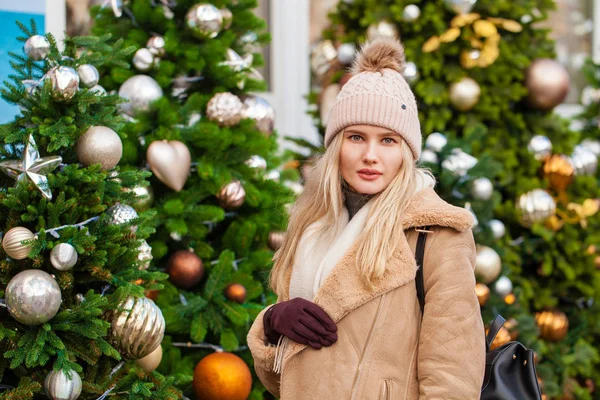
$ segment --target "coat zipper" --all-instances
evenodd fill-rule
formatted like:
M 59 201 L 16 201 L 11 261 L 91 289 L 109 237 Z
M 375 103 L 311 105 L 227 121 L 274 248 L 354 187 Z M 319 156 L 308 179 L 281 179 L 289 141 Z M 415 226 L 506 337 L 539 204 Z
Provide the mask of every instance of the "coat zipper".
M 358 366 L 355 380 L 354 381 L 351 393 L 351 400 L 355 399 L 356 393 L 362 370 L 363 361 L 368 350 L 380 313 L 382 306 L 384 295 L 382 295 L 379 301 L 376 313 L 373 323 L 370 329 L 366 344 L 365 343 L 365 348 L 361 356 Z

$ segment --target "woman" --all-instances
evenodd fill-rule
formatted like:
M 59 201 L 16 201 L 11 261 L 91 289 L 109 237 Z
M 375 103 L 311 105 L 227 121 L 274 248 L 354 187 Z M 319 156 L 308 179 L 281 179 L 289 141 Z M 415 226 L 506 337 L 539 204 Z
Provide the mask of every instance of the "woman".
M 433 190 L 434 180 L 428 172 L 417 167 L 422 141 L 415 98 L 403 77 L 404 53 L 400 43 L 390 39 L 379 39 L 364 47 L 354 63 L 353 76 L 342 89 L 331 112 L 325 138 L 326 152 L 316 164 L 292 212 L 286 239 L 276 255 L 270 283 L 278 298 L 277 304 L 266 309 L 257 317 L 248 335 L 248 343 L 254 358 L 257 375 L 269 391 L 284 400 L 311 399 L 323 400 L 354 399 L 478 399 L 484 375 L 485 357 L 484 330 L 476 295 L 474 272 L 475 246 L 471 230 L 474 218 L 467 210 L 445 203 Z M 428 234 L 424 260 L 425 309 L 422 316 L 415 288 L 416 265 L 415 250 L 418 235 L 426 226 Z

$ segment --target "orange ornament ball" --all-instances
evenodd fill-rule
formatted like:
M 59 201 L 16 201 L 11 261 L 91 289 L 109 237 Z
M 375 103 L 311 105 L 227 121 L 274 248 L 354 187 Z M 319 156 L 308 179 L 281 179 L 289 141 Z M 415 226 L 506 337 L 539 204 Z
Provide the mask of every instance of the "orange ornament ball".
M 242 285 L 238 283 L 234 283 L 227 286 L 225 291 L 225 295 L 228 300 L 234 301 L 240 304 L 244 303 L 246 296 L 246 288 Z
M 245 362 L 239 357 L 231 353 L 225 352 L 216 352 L 205 357 L 197 364 L 194 371 L 193 384 L 193 389 L 198 400 L 246 400 L 251 392 L 252 382 L 252 376 L 249 368 Z

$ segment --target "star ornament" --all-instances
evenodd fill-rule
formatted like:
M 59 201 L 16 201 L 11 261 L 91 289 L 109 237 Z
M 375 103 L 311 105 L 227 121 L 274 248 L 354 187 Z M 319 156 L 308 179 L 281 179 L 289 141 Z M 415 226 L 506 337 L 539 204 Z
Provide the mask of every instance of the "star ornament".
M 51 201 L 52 195 L 46 175 L 53 170 L 62 162 L 62 158 L 58 156 L 40 157 L 36 142 L 31 134 L 25 149 L 23 160 L 10 160 L 0 162 L 0 169 L 10 177 L 17 180 L 17 184 L 21 181 L 27 179 L 31 180 L 44 197 Z

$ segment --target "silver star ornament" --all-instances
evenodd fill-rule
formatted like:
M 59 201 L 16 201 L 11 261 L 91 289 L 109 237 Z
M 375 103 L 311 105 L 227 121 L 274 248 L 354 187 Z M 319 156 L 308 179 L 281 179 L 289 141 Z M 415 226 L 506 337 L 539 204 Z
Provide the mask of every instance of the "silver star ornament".
M 41 157 L 32 134 L 30 136 L 23 155 L 23 160 L 10 160 L 0 162 L 0 169 L 9 176 L 17 180 L 17 184 L 24 179 L 29 178 L 34 183 L 37 188 L 48 200 L 52 200 L 52 194 L 48 184 L 48 180 L 45 175 L 52 171 L 62 162 L 62 158 L 58 156 Z

